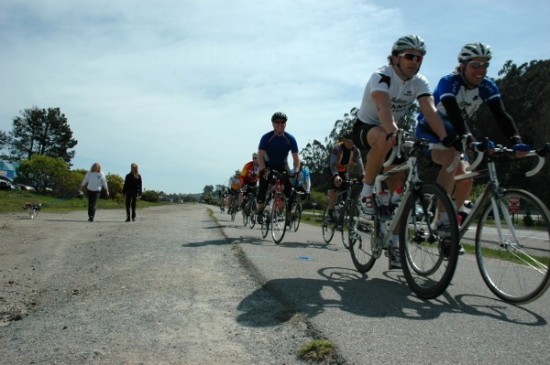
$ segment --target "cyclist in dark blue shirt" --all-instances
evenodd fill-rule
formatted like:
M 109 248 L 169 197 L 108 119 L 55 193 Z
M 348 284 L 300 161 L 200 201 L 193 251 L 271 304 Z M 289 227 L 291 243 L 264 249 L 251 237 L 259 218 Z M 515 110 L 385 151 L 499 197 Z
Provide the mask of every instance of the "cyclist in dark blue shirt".
M 257 197 L 258 207 L 258 213 L 264 212 L 265 204 L 265 200 L 270 176 L 264 176 L 266 172 L 266 168 L 280 172 L 287 172 L 282 179 L 285 187 L 285 195 L 289 198 L 291 197 L 292 187 L 288 174 L 288 162 L 287 161 L 289 153 L 291 153 L 294 170 L 298 171 L 300 167 L 300 162 L 298 152 L 298 146 L 296 140 L 292 135 L 285 131 L 287 119 L 287 115 L 281 112 L 275 112 L 271 118 L 273 130 L 263 135 L 260 141 L 258 153 L 259 177 L 259 189 Z M 263 217 L 259 213 L 259 221 Z

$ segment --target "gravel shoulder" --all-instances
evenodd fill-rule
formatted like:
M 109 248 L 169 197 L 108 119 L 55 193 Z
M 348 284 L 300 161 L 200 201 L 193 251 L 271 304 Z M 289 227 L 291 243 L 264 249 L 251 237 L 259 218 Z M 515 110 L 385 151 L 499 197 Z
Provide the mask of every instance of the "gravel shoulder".
M 43 212 L 33 221 L 24 213 L 0 215 L 0 364 L 232 364 L 300 364 L 295 351 L 312 338 L 306 322 L 275 299 L 261 286 L 245 265 L 238 247 L 230 243 L 206 207 L 197 209 L 197 205 L 176 205 L 138 210 L 137 222 L 123 223 L 125 215 L 121 210 L 98 210 L 95 223 L 86 222 L 86 212 L 54 213 Z

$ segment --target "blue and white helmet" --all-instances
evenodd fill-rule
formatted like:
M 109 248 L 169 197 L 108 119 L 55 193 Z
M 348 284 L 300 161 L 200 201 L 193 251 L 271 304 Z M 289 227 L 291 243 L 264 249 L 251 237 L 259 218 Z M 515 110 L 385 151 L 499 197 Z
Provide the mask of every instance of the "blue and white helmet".
M 490 46 L 486 44 L 479 42 L 475 42 L 473 43 L 469 43 L 463 46 L 458 56 L 458 60 L 461 64 L 469 61 L 475 58 L 481 57 L 486 58 L 489 60 L 492 58 L 492 50 Z
M 408 35 L 401 37 L 395 41 L 392 47 L 392 55 L 400 52 L 406 50 L 414 49 L 420 52 L 424 55 L 426 54 L 426 46 L 424 40 L 420 37 L 416 35 Z

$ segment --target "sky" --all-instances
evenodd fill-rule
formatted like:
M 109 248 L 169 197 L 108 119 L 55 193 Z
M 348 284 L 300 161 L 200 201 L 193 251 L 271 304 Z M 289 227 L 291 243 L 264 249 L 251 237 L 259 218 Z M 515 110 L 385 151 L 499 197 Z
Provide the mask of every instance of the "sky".
M 288 114 L 287 131 L 296 137 L 300 150 L 315 139 L 324 142 L 335 122 L 360 103 L 366 82 L 375 69 L 386 64 L 393 42 L 405 34 L 417 34 L 425 40 L 428 50 L 420 71 L 433 86 L 456 66 L 458 52 L 465 43 L 479 41 L 492 45 L 494 55 L 487 75 L 494 78 L 508 59 L 518 65 L 535 60 L 550 60 L 550 40 L 548 34 L 549 0 L 488 0 L 478 1 L 404 0 L 98 0 L 89 2 L 74 0 L 0 0 L 0 131 L 12 131 L 13 119 L 29 108 L 61 108 L 77 141 L 72 167 L 86 169 L 98 161 L 104 172 L 125 177 L 134 161 L 138 164 L 146 190 L 185 194 L 202 192 L 206 185 L 225 185 L 236 169 L 241 169 L 257 149 L 261 136 L 272 129 L 270 118 L 276 110 Z

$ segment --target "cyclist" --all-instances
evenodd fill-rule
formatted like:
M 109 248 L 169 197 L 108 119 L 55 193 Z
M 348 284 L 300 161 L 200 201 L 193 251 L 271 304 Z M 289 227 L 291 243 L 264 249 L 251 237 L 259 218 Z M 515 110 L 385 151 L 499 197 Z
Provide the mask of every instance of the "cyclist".
M 416 99 L 425 116 L 436 123 L 439 118 L 427 79 L 418 72 L 426 52 L 425 42 L 418 35 L 406 35 L 396 40 L 393 44 L 391 53 L 388 57 L 389 65 L 381 67 L 374 72 L 367 83 L 362 100 L 353 129 L 353 141 L 358 148 L 368 151 L 366 162 L 364 167 L 365 173 L 363 188 L 359 197 L 359 202 L 362 213 L 370 216 L 374 213 L 372 196 L 375 177 L 381 171 L 385 158 L 395 144 L 395 133 L 398 128 L 397 124 Z M 404 176 L 400 175 L 387 180 L 390 193 L 403 183 Z M 396 235 L 392 239 L 392 262 L 399 267 Z M 441 140 L 446 137 L 445 131 L 438 131 Z
M 222 213 L 224 212 L 225 208 L 225 202 L 227 198 L 227 190 L 225 186 L 220 186 L 219 190 L 218 191 L 218 197 L 220 204 L 220 209 Z
M 336 144 L 333 148 L 330 155 L 329 166 L 331 174 L 331 179 L 332 189 L 328 190 L 328 213 L 326 217 L 326 223 L 332 223 L 334 207 L 337 201 L 337 195 L 339 190 L 345 190 L 346 188 L 345 181 L 349 180 L 348 166 L 353 162 L 354 162 L 360 176 L 360 182 L 363 178 L 364 174 L 364 168 L 360 150 L 353 143 L 353 132 L 346 132 L 342 137 L 341 141 Z
M 229 190 L 227 204 L 228 210 L 228 214 L 231 214 L 231 207 L 232 201 L 236 196 L 238 200 L 238 195 L 240 194 L 241 182 L 241 177 L 240 179 L 241 171 L 239 170 L 235 170 L 235 174 L 229 178 L 228 187 Z M 238 207 L 237 205 L 237 209 L 238 211 Z
M 489 107 L 498 125 L 507 137 L 518 156 L 530 150 L 529 146 L 523 143 L 513 119 L 505 110 L 499 90 L 495 82 L 486 76 L 490 61 L 492 57 L 492 50 L 489 45 L 479 42 L 465 44 L 460 51 L 458 57 L 459 64 L 453 72 L 441 78 L 434 92 L 435 102 L 442 121 L 428 120 L 423 113 L 419 114 L 415 136 L 437 143 L 441 141 L 441 131 L 445 130 L 447 137 L 442 142 L 448 146 L 456 146 L 450 150 L 431 150 L 431 160 L 441 166 L 438 176 L 437 181 L 449 194 L 453 194 L 457 208 L 461 208 L 471 192 L 473 184 L 472 179 L 466 179 L 455 182 L 454 176 L 463 174 L 467 162 L 458 164 L 454 171 L 448 173 L 447 168 L 453 161 L 456 154 L 461 153 L 462 147 L 458 140 L 464 135 L 468 135 L 468 144 L 476 143 L 466 122 L 471 122 L 474 114 L 484 102 Z M 463 216 L 458 216 L 459 226 Z M 494 144 L 490 141 L 489 148 Z M 462 246 L 460 253 L 464 252 Z
M 302 200 L 307 200 L 310 195 L 311 184 L 311 180 L 309 168 L 306 166 L 302 160 L 300 160 L 300 166 L 298 172 L 293 169 L 290 170 L 290 179 L 292 185 L 296 191 L 303 192 L 304 194 Z
M 263 135 L 260 140 L 258 153 L 259 175 L 259 189 L 257 197 L 258 205 L 258 222 L 262 223 L 263 217 L 262 213 L 265 207 L 265 202 L 269 181 L 272 176 L 264 176 L 267 168 L 280 172 L 288 172 L 288 165 L 287 161 L 288 155 L 291 152 L 294 170 L 299 171 L 300 163 L 298 152 L 298 146 L 296 140 L 292 135 L 285 131 L 287 120 L 287 115 L 281 112 L 277 112 L 272 115 L 271 119 L 273 130 Z M 291 199 L 292 186 L 288 174 L 286 174 L 281 178 L 284 185 L 284 193 L 289 200 Z M 287 209 L 293 203 L 289 201 Z
M 239 207 L 243 208 L 245 203 L 244 200 L 245 195 L 248 191 L 255 192 L 257 186 L 259 167 L 257 160 L 258 154 L 253 152 L 252 156 L 252 160 L 246 163 L 243 168 L 240 175 L 242 191 L 242 193 L 239 197 Z

